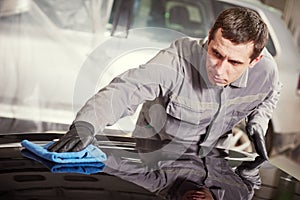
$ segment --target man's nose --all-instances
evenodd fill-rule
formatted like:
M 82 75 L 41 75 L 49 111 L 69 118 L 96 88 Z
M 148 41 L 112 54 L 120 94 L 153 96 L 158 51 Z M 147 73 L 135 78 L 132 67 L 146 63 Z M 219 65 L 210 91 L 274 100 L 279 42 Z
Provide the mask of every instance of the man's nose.
M 216 72 L 217 75 L 221 75 L 225 73 L 227 64 L 226 59 L 220 59 L 217 63 L 216 68 L 215 66 Z

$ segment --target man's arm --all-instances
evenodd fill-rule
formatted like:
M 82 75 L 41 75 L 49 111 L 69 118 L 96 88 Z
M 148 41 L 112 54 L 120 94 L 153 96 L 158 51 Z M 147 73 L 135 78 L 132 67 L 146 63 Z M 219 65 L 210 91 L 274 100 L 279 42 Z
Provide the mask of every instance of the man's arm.
M 176 68 L 172 68 L 175 64 L 170 63 L 169 65 L 158 63 L 150 62 L 137 69 L 132 69 L 116 77 L 109 85 L 102 89 L 90 99 L 86 103 L 79 111 L 74 121 L 86 121 L 92 124 L 95 128 L 96 132 L 102 131 L 106 125 L 113 125 L 118 120 L 123 117 L 133 114 L 138 106 L 142 103 L 148 100 L 152 100 L 161 95 L 165 95 L 176 86 L 176 85 L 182 78 L 182 74 Z M 163 55 L 159 55 L 161 58 Z
M 279 82 L 277 78 L 276 79 L 274 85 L 268 95 L 260 105 L 248 116 L 247 123 L 250 124 L 260 124 L 264 134 L 265 135 L 268 128 L 268 124 L 270 119 L 272 118 L 272 114 L 274 110 L 279 99 L 281 87 L 282 87 L 280 82 Z
M 279 99 L 281 89 L 282 85 L 279 81 L 276 63 L 274 62 L 272 58 L 270 64 L 274 66 L 273 68 L 274 70 L 271 76 L 272 80 L 272 84 L 270 87 L 270 91 L 267 96 L 257 108 L 248 116 L 246 126 L 246 131 L 250 139 L 253 143 L 256 151 L 259 156 L 254 161 L 244 162 L 239 166 L 237 167 L 236 172 L 244 179 L 251 180 L 253 183 L 255 188 L 260 188 L 260 178 L 258 172 L 259 168 L 263 165 L 264 162 L 268 160 L 268 157 L 265 144 L 265 135 L 267 131 L 268 127 L 269 120 L 271 119 L 273 112 Z
M 266 151 L 265 142 L 265 137 L 268 127 L 269 120 L 271 119 L 272 115 L 273 112 L 279 99 L 281 85 L 277 80 L 276 83 L 273 88 L 270 92 L 269 94 L 264 100 L 248 117 L 246 126 L 246 130 L 248 135 L 254 144 L 256 150 L 258 154 L 262 156 L 266 159 L 268 159 Z
M 277 65 L 271 54 L 268 52 L 266 48 L 262 51 L 263 59 L 255 66 L 254 70 L 260 68 L 264 69 L 263 77 L 259 77 L 265 79 L 266 82 L 270 82 L 268 84 L 264 86 L 264 87 L 268 88 L 268 92 L 269 91 L 267 95 L 252 113 L 249 115 L 247 120 L 248 124 L 260 124 L 264 134 L 265 135 L 267 130 L 269 121 L 272 117 L 273 112 L 279 99 L 280 93 L 280 91 L 282 87 L 282 85 L 279 80 L 278 69 Z M 255 79 L 257 77 L 251 77 Z
M 154 99 L 160 95 L 165 95 L 178 85 L 183 77 L 183 73 L 178 60 L 177 49 L 175 42 L 167 49 L 161 51 L 152 59 L 148 63 L 137 68 L 131 69 L 118 76 L 107 86 L 102 89 L 86 102 L 86 104 L 81 108 L 69 130 L 63 137 L 48 148 L 48 150 L 60 152 L 75 151 L 79 151 L 83 149 L 94 141 L 94 137 L 97 133 L 102 131 L 108 125 L 112 125 L 121 118 L 134 113 L 139 104 L 143 103 L 145 101 Z

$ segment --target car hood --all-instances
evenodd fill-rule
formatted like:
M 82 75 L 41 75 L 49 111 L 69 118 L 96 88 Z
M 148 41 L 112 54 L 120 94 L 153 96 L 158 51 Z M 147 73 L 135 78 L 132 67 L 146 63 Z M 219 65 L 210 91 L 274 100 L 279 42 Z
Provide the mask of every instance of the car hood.
M 108 159 L 104 161 L 105 167 L 93 173 L 89 174 L 77 173 L 81 171 L 57 172 L 52 171 L 47 164 L 26 157 L 23 153 L 24 149 L 21 145 L 21 141 L 28 140 L 40 145 L 43 145 L 62 136 L 62 133 L 38 133 L 0 134 L 0 176 L 1 180 L 0 195 L 0 199 L 79 199 L 83 198 L 94 199 L 162 199 L 164 198 L 175 199 L 181 196 L 188 190 L 202 188 L 199 180 L 207 179 L 207 177 L 218 177 L 206 181 L 215 197 L 220 194 L 220 189 L 210 186 L 216 184 L 221 184 L 223 190 L 227 191 L 231 187 L 229 183 L 240 182 L 242 180 L 233 173 L 232 169 L 244 160 L 252 160 L 255 158 L 250 155 L 235 151 L 227 151 L 220 149 L 211 149 L 211 152 L 204 158 L 190 154 L 181 154 L 175 158 L 173 153 L 181 152 L 182 146 L 173 145 L 174 152 L 169 155 L 155 158 L 156 153 L 162 149 L 157 148 L 157 142 L 150 140 L 143 143 L 155 147 L 153 151 L 141 151 L 137 144 L 137 139 L 127 136 L 122 135 L 119 131 L 110 130 L 106 130 L 106 135 L 97 135 L 98 147 L 106 154 Z M 245 184 L 236 184 L 237 186 L 234 192 L 227 192 L 226 195 L 242 198 L 244 194 L 248 194 L 248 190 Z M 157 160 L 155 166 L 145 161 L 145 156 Z M 227 171 L 225 175 L 223 171 Z

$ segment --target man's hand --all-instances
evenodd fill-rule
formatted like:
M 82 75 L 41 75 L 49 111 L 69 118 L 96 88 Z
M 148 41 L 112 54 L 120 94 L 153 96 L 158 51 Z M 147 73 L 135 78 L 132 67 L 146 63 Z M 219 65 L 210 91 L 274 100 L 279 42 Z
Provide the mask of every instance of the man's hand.
M 255 123 L 250 123 L 246 125 L 246 131 L 250 140 L 253 142 L 255 149 L 258 155 L 262 157 L 263 159 L 268 160 L 268 155 L 266 149 L 264 132 L 262 128 L 259 124 Z
M 254 161 L 246 161 L 242 162 L 242 164 L 236 168 L 235 172 L 254 189 L 259 189 L 261 184 L 261 180 L 259 174 L 259 169 L 263 164 L 265 162 L 268 160 L 268 157 L 266 149 L 265 142 L 264 132 L 262 128 L 259 124 L 255 123 L 250 123 L 246 125 L 246 131 L 249 138 L 253 143 L 257 154 L 258 154 Z
M 257 156 L 254 161 L 246 161 L 242 162 L 242 164 L 237 167 L 235 171 L 240 177 L 243 181 L 247 183 L 247 185 L 249 185 L 252 187 L 249 189 L 259 189 L 261 185 L 261 179 L 259 174 L 259 170 L 265 161 L 266 160 L 259 156 Z
M 56 142 L 49 146 L 47 150 L 54 152 L 75 152 L 80 151 L 87 147 L 90 144 L 96 142 L 96 140 L 94 136 L 94 129 L 92 125 L 90 123 L 82 121 L 78 121 L 80 122 L 76 122 L 71 125 L 69 131 Z

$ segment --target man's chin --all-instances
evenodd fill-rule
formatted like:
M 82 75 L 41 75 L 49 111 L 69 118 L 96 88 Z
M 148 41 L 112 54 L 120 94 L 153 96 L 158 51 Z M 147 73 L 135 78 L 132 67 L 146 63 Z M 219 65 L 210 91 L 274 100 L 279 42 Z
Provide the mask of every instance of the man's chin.
M 219 82 L 214 81 L 210 81 L 212 85 L 223 87 L 227 85 L 227 83 Z
M 226 86 L 228 84 L 222 83 L 217 83 L 219 82 L 215 83 L 214 84 L 214 85 L 222 87 Z
M 227 85 L 227 82 L 219 80 L 216 80 L 210 77 L 209 76 L 209 80 L 212 85 L 223 87 Z

